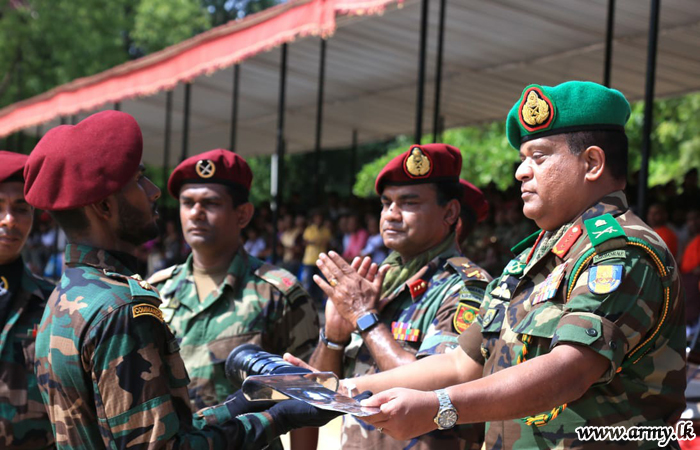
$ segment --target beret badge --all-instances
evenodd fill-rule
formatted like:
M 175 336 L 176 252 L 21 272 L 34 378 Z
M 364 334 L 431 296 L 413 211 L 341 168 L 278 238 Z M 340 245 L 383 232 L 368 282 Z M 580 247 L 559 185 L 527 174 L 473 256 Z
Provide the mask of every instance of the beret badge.
M 432 170 L 432 164 L 430 158 L 418 147 L 413 147 L 404 160 L 404 169 L 407 175 L 412 178 L 425 178 L 429 176 Z
M 216 167 L 213 161 L 206 159 L 208 160 L 201 160 L 196 163 L 195 169 L 198 176 L 202 178 L 207 179 L 213 177 L 216 171 Z
M 520 110 L 520 117 L 521 125 L 528 131 L 535 131 L 547 128 L 552 122 L 554 115 L 554 109 L 551 100 L 544 95 L 541 89 L 532 86 L 523 97 Z

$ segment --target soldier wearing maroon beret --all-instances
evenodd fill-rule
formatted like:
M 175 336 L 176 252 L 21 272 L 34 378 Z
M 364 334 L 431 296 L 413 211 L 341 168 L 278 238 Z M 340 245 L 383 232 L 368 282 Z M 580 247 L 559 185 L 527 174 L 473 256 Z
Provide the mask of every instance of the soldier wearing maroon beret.
M 25 265 L 20 254 L 32 227 L 34 209 L 25 201 L 23 191 L 24 184 L 23 171 L 28 156 L 0 150 L 0 331 L 0 400 L 0 447 L 4 449 L 41 449 L 53 447 L 54 440 L 50 422 L 42 401 L 33 368 L 34 364 L 35 332 L 40 322 L 48 298 L 54 287 L 51 283 L 36 276 Z
M 161 307 L 165 320 L 176 332 L 179 339 L 186 368 L 190 377 L 189 390 L 193 410 L 218 404 L 235 388 L 225 375 L 224 366 L 227 355 L 233 348 L 245 343 L 252 343 L 275 355 L 293 351 L 307 360 L 318 340 L 318 314 L 311 298 L 292 274 L 251 256 L 244 247 L 242 231 L 250 222 L 254 209 L 248 198 L 253 176 L 247 162 L 236 153 L 220 148 L 189 157 L 176 167 L 168 180 L 168 191 L 180 204 L 180 217 L 184 238 L 193 251 L 186 262 L 158 272 L 149 279 L 159 290 L 163 299 Z M 295 431 L 295 440 L 301 438 L 299 432 Z M 281 448 L 277 440 L 274 445 Z
M 191 449 L 262 448 L 275 433 L 284 433 L 298 424 L 279 419 L 291 416 L 287 408 L 305 408 L 313 416 L 316 410 L 304 403 L 282 402 L 264 412 L 237 396 L 230 401 L 191 414 L 189 396 L 186 388 L 189 378 L 181 356 L 180 346 L 159 308 L 161 302 L 158 292 L 134 272 L 136 247 L 158 235 L 156 203 L 161 191 L 143 174 L 141 130 L 135 120 L 123 112 L 106 111 L 92 115 L 75 126 L 65 125 L 50 130 L 35 147 L 24 168 L 26 200 L 34 206 L 49 210 L 66 234 L 69 243 L 65 252 L 65 270 L 58 286 L 52 293 L 38 331 L 36 346 L 36 372 L 42 398 L 49 415 L 57 445 L 66 449 L 133 448 L 186 448 Z
M 461 210 L 460 219 L 457 226 L 456 233 L 458 245 L 462 245 L 474 229 L 477 224 L 480 223 L 488 217 L 489 209 L 489 204 L 482 191 L 471 183 L 461 178 L 459 181 L 462 188 Z
M 431 355 L 444 353 L 458 347 L 457 338 L 467 329 L 477 312 L 490 276 L 459 252 L 455 237 L 455 228 L 460 216 L 462 193 L 459 178 L 462 166 L 461 152 L 456 148 L 445 144 L 414 145 L 390 161 L 379 173 L 375 186 L 382 203 L 380 230 L 385 245 L 392 251 L 380 269 L 367 258 L 347 264 L 336 253 L 321 254 L 318 265 L 328 282 L 317 276 L 315 280 L 332 301 L 326 302 L 326 328 L 321 330 L 322 341 L 312 356 L 311 365 L 320 370 L 331 370 L 347 378 L 343 385 L 352 387 L 352 377 L 388 370 Z M 422 449 L 434 448 L 449 449 L 479 448 L 483 427 L 469 426 L 430 433 L 412 441 L 396 441 L 350 416 L 345 416 L 343 428 L 343 448 Z

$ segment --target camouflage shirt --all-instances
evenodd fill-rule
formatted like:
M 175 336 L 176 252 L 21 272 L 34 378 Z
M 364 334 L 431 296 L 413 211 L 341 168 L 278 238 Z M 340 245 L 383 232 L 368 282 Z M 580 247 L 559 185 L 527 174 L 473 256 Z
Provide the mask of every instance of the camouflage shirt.
M 629 210 L 623 192 L 616 192 L 605 197 L 570 224 L 553 233 L 541 234 L 537 244 L 533 235 L 514 248 L 515 253 L 522 251 L 490 285 L 476 321 L 460 338 L 460 345 L 471 358 L 484 365 L 484 376 L 516 365 L 519 358 L 531 359 L 547 353 L 556 345 L 569 344 L 585 346 L 611 361 L 608 370 L 581 398 L 568 404 L 556 417 L 540 426 L 520 420 L 487 423 L 486 449 L 573 448 L 577 449 L 622 448 L 658 448 L 654 441 L 624 441 L 612 443 L 578 440 L 575 429 L 580 426 L 666 426 L 677 421 L 684 407 L 685 371 L 684 307 L 675 262 L 660 237 Z M 641 343 L 647 343 L 648 348 L 632 352 Z
M 149 279 L 158 289 L 163 300 L 161 307 L 165 320 L 174 330 L 179 342 L 181 355 L 191 379 L 188 387 L 194 410 L 222 402 L 239 387 L 231 384 L 225 376 L 224 367 L 226 359 L 231 350 L 244 343 L 252 343 L 260 346 L 266 351 L 280 355 L 289 352 L 307 360 L 318 342 L 319 323 L 317 312 L 312 300 L 293 275 L 284 270 L 265 263 L 249 255 L 241 248 L 229 266 L 228 273 L 220 286 L 200 303 L 192 273 L 192 255 L 183 265 L 175 266 L 156 273 Z
M 187 389 L 189 379 L 179 352 L 177 342 L 158 309 L 160 301 L 157 293 L 113 255 L 105 251 L 86 246 L 68 245 L 65 252 L 65 271 L 58 286 L 51 295 L 39 329 L 36 348 L 36 371 L 43 400 L 47 408 L 58 447 L 68 449 L 149 449 L 172 448 L 195 449 L 260 448 L 274 435 L 274 426 L 268 413 L 247 414 L 233 419 L 226 405 L 217 405 L 192 414 Z
M 52 448 L 54 440 L 48 416 L 40 395 L 34 370 L 34 357 L 36 332 L 46 305 L 46 301 L 54 287 L 48 281 L 35 277 L 25 266 L 20 280 L 6 280 L 10 283 L 20 282 L 21 284 L 14 294 L 10 290 L 0 289 L 0 296 L 12 296 L 8 299 L 9 312 L 0 334 L 0 449 L 37 449 Z
M 379 315 L 381 321 L 391 330 L 394 337 L 404 349 L 419 358 L 452 350 L 458 346 L 457 338 L 469 325 L 478 311 L 487 284 L 491 279 L 490 275 L 466 258 L 461 256 L 456 246 L 451 246 L 420 269 L 404 283 L 379 302 L 388 302 Z M 343 449 L 401 449 L 422 450 L 436 448 L 443 450 L 471 448 L 480 449 L 483 429 L 480 425 L 459 426 L 449 430 L 432 432 L 408 441 L 395 440 L 380 433 L 367 424 L 347 415 L 343 419 L 343 432 L 342 441 Z M 379 372 L 378 367 L 369 350 L 358 333 L 353 333 L 351 343 L 345 350 L 344 363 L 344 377 L 348 378 Z

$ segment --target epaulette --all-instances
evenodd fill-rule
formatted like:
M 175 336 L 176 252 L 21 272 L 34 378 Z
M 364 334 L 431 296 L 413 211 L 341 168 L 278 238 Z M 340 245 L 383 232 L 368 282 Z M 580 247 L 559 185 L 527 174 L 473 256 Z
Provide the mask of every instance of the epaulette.
M 603 215 L 585 220 L 584 224 L 592 247 L 581 255 L 574 264 L 571 274 L 567 284 L 566 301 L 568 302 L 579 277 L 591 264 L 595 264 L 595 258 L 601 254 L 618 250 L 627 246 L 636 247 L 648 256 L 656 268 L 662 283 L 663 291 L 663 299 L 662 314 L 658 322 L 648 335 L 634 348 L 629 351 L 618 368 L 618 372 L 634 364 L 652 348 L 661 331 L 667 326 L 666 313 L 670 305 L 670 290 L 672 273 L 665 264 L 665 258 L 651 244 L 640 238 L 627 236 L 623 228 L 612 215 L 608 214 Z
M 160 297 L 156 290 L 151 286 L 149 282 L 142 279 L 140 275 L 136 274 L 129 276 L 105 270 L 103 270 L 103 273 L 110 278 L 121 281 L 128 284 L 132 298 L 139 297 L 152 297 L 158 299 L 160 303 Z
M 151 284 L 155 285 L 163 282 L 167 280 L 173 276 L 177 269 L 179 265 L 174 265 L 156 272 L 149 277 L 147 281 Z
M 264 263 L 254 271 L 255 275 L 272 285 L 284 294 L 291 302 L 301 296 L 308 295 L 297 280 L 292 274 L 285 270 L 267 263 Z
M 449 258 L 446 263 L 453 268 L 461 277 L 465 284 L 469 284 L 475 282 L 489 283 L 492 279 L 490 274 L 467 258 L 462 256 Z

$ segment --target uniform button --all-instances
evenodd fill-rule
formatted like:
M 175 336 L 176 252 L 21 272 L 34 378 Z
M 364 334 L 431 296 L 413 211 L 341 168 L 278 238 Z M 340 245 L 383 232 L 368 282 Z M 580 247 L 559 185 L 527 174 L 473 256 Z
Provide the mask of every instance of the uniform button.
M 609 342 L 609 346 L 612 350 L 616 350 L 617 346 L 616 342 L 612 341 Z
M 485 345 L 482 343 L 481 345 L 481 349 L 480 350 L 483 357 L 486 361 L 489 357 L 489 352 Z
M 589 329 L 587 329 L 586 333 L 590 336 L 596 336 L 598 333 L 595 329 L 591 328 Z

